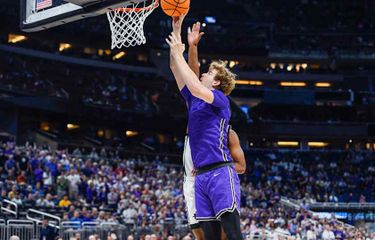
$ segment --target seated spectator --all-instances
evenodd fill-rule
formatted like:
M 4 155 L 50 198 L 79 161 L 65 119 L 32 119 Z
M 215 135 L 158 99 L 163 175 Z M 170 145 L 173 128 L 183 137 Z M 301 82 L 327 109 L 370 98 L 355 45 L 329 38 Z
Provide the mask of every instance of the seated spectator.
M 20 184 L 27 184 L 27 180 L 26 173 L 25 171 L 22 171 L 20 175 L 18 175 L 17 179 L 17 183 Z

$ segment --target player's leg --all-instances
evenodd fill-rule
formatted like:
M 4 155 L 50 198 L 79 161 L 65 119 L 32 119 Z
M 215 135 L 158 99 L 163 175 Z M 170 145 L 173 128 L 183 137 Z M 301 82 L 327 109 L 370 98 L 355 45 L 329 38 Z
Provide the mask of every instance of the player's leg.
M 213 240 L 220 239 L 221 233 L 221 225 L 219 221 L 201 221 L 200 224 L 204 233 L 204 235 L 205 239 L 209 240 Z
M 190 226 L 191 229 L 194 236 L 196 240 L 204 240 L 205 238 L 204 239 L 204 234 L 203 230 L 200 226 L 198 223 L 198 225 L 195 229 L 195 226 Z M 221 235 L 220 240 L 228 240 L 224 231 L 223 227 L 221 227 Z
M 223 167 L 225 168 L 216 169 L 210 172 L 209 181 L 207 185 L 207 188 L 209 192 L 209 197 L 212 203 L 214 210 L 216 218 L 222 220 L 221 224 L 223 228 L 228 240 L 242 240 L 242 235 L 240 227 L 239 211 L 240 207 L 240 185 L 238 176 L 235 171 L 233 167 Z
M 221 231 L 221 227 L 220 222 L 216 219 L 214 210 L 212 206 L 211 202 L 207 194 L 207 189 L 205 188 L 207 179 L 204 175 L 197 175 L 195 178 L 195 194 L 196 214 L 196 218 L 199 222 L 200 227 L 201 227 L 204 234 L 204 238 L 207 240 L 211 240 L 211 239 L 215 240 L 220 239 Z
M 201 228 L 199 223 L 197 224 L 194 226 L 195 225 L 190 225 L 190 227 L 194 236 L 196 240 L 202 240 L 206 239 L 204 237 L 204 233 L 202 228 Z
M 243 239 L 240 227 L 240 218 L 238 213 L 236 210 L 233 212 L 228 212 L 224 213 L 221 217 L 221 226 L 223 227 L 225 234 L 229 240 L 239 240 Z
M 183 187 L 184 197 L 186 203 L 188 222 L 191 230 L 194 236 L 197 240 L 204 240 L 204 234 L 202 229 L 198 221 L 194 217 L 196 212 L 195 201 L 195 195 L 194 184 L 195 178 L 193 177 L 189 177 L 185 176 Z
M 223 227 L 221 227 L 221 238 L 219 239 L 224 240 L 228 240 L 224 231 Z

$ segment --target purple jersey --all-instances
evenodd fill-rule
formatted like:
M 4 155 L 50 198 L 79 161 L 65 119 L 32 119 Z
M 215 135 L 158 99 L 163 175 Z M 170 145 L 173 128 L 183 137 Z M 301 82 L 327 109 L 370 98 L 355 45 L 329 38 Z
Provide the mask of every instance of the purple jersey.
M 213 90 L 214 97 L 214 101 L 210 104 L 192 95 L 188 88 L 184 86 L 181 92 L 188 106 L 188 132 L 193 163 L 195 168 L 198 168 L 215 163 L 227 161 L 232 161 L 227 144 L 230 115 L 231 115 L 229 99 L 220 90 Z

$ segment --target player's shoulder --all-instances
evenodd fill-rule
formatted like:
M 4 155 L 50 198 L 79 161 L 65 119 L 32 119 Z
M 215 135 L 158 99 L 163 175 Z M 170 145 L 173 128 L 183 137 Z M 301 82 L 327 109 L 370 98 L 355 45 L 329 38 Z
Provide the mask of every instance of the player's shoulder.
M 214 100 L 223 102 L 227 104 L 229 104 L 229 100 L 228 96 L 225 95 L 221 90 L 215 89 L 213 90 L 212 91 L 214 95 Z
M 222 97 L 228 98 L 227 97 L 222 91 L 217 89 L 213 89 L 212 91 L 214 94 L 215 95 Z

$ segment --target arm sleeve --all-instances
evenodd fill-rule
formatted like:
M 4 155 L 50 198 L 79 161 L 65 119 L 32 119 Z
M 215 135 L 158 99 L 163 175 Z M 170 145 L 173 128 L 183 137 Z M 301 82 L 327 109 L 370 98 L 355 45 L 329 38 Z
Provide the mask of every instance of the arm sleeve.
M 213 99 L 212 105 L 216 107 L 223 108 L 228 107 L 229 103 L 229 101 L 227 97 L 219 90 L 215 90 L 213 91 L 214 97 L 214 101 Z

